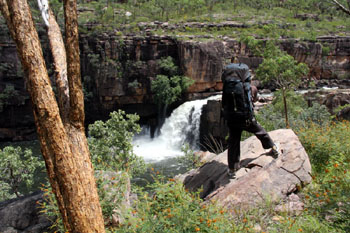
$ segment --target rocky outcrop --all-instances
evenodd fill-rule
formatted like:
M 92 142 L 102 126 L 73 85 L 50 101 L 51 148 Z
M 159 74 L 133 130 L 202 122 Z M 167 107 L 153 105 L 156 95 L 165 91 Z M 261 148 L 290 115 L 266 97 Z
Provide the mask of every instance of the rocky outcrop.
M 350 106 L 346 107 L 337 113 L 337 119 L 341 120 L 345 120 L 350 121 L 350 107 L 348 107 Z
M 41 213 L 40 203 L 44 201 L 44 196 L 43 192 L 36 192 L 29 195 L 22 197 L 5 201 L 0 203 L 0 233 L 28 233 L 51 232 L 49 228 L 55 219 L 50 219 L 48 215 Z M 112 226 L 117 226 L 123 223 L 132 204 L 137 198 L 136 194 L 131 193 L 131 187 L 129 175 L 125 172 L 105 171 L 96 171 L 95 174 L 99 188 L 101 203 L 104 208 L 106 204 L 110 210 L 111 217 L 106 217 L 105 224 Z
M 0 232 L 5 233 L 35 233 L 48 231 L 48 227 L 51 226 L 51 223 L 47 216 L 40 213 L 39 204 L 37 204 L 43 200 L 43 193 L 34 193 L 28 196 L 23 197 L 7 201 L 0 203 Z
M 325 96 L 321 103 L 325 105 L 332 114 L 335 114 L 334 110 L 339 107 L 341 106 L 348 105 L 350 104 L 350 90 L 346 91 L 342 90 L 335 90 Z
M 221 100 L 208 100 L 206 104 L 202 108 L 202 112 L 200 120 L 200 139 L 201 149 L 206 150 L 215 151 L 219 145 L 226 145 L 226 139 L 225 139 L 228 134 L 228 128 L 224 121 L 224 120 L 221 116 Z
M 288 195 L 298 191 L 299 188 L 311 182 L 311 166 L 308 156 L 295 133 L 289 129 L 280 129 L 268 133 L 274 141 L 279 143 L 282 153 L 276 160 L 267 155 L 260 142 L 254 135 L 241 143 L 241 158 L 240 163 L 242 168 L 237 171 L 235 179 L 229 179 L 227 172 L 227 151 L 216 156 L 210 161 L 206 163 L 198 169 L 192 170 L 185 174 L 178 177 L 189 190 L 196 190 L 202 187 L 201 197 L 208 201 L 214 200 L 231 210 L 235 208 L 253 206 L 268 200 L 275 201 L 287 198 Z

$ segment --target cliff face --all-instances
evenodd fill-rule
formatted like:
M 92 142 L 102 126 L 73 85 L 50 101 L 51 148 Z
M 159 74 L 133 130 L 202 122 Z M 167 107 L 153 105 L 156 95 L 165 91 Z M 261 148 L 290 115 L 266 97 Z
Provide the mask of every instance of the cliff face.
M 195 84 L 190 87 L 183 100 L 187 100 L 204 97 L 221 90 L 222 86 L 220 77 L 223 65 L 236 55 L 241 62 L 248 64 L 253 70 L 260 64 L 261 58 L 252 56 L 251 52 L 243 45 L 234 40 L 225 38 L 221 41 L 213 41 L 201 42 L 164 36 L 128 37 L 105 33 L 97 35 L 81 35 L 80 43 L 82 76 L 86 95 L 86 113 L 88 122 L 107 117 L 109 112 L 119 108 L 122 108 L 131 113 L 137 112 L 141 117 L 144 123 L 155 124 L 157 111 L 152 99 L 150 84 L 159 72 L 157 60 L 169 56 L 173 57 L 185 75 L 195 80 Z M 1 106 L 0 129 L 0 140 L 19 140 L 26 139 L 34 133 L 34 128 L 29 99 L 24 87 L 23 74 L 16 52 L 16 48 L 6 34 L 0 33 L 0 93 L 8 93 L 0 97 Z M 340 37 L 324 37 L 315 42 L 282 41 L 281 46 L 299 61 L 305 62 L 311 67 L 310 78 L 316 80 L 316 84 L 325 85 L 349 85 L 350 59 L 350 38 Z M 52 60 L 43 42 L 47 65 L 50 69 Z M 51 70 L 48 74 L 53 75 Z

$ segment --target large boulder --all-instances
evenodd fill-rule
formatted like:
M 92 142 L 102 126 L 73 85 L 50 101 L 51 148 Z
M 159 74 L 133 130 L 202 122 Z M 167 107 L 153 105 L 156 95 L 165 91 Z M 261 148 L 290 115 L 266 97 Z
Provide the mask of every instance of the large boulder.
M 295 133 L 290 129 L 281 129 L 270 132 L 269 134 L 275 142 L 279 143 L 282 153 L 276 160 L 267 155 L 260 142 L 254 135 L 241 143 L 241 168 L 236 174 L 236 179 L 230 179 L 227 173 L 227 151 L 216 156 L 210 161 L 206 163 L 198 169 L 192 170 L 178 178 L 182 180 L 187 189 L 195 191 L 202 188 L 201 197 L 208 201 L 215 200 L 220 204 L 231 209 L 239 206 L 244 207 L 253 206 L 266 200 L 276 201 L 285 198 L 290 194 L 296 191 L 301 187 L 311 182 L 311 167 L 309 159 L 303 147 Z
M 23 197 L 10 200 L 0 203 L 0 232 L 13 233 L 30 233 L 45 232 L 51 224 L 51 222 L 46 215 L 40 213 L 39 203 L 43 200 L 43 192 L 37 192 L 30 195 Z
M 322 104 L 324 104 L 328 109 L 330 113 L 334 114 L 334 110 L 338 107 L 350 104 L 350 90 L 348 89 L 346 90 L 337 90 L 333 91 L 330 93 L 323 99 Z
M 342 120 L 346 120 L 350 121 L 350 107 L 348 107 L 350 106 L 346 107 L 337 113 L 337 119 Z

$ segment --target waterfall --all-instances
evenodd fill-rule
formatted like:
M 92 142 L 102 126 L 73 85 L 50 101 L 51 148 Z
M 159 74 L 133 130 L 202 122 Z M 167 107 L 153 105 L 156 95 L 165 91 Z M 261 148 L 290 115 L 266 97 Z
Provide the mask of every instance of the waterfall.
M 144 158 L 146 162 L 156 162 L 168 158 L 182 155 L 181 147 L 186 143 L 188 143 L 194 151 L 199 148 L 199 137 L 200 117 L 203 105 L 206 104 L 209 99 L 216 99 L 222 97 L 218 95 L 201 100 L 189 101 L 181 105 L 173 111 L 170 117 L 166 118 L 165 122 L 160 130 L 160 135 L 152 139 L 149 134 L 149 129 L 143 127 L 143 132 L 135 137 L 133 144 L 134 144 L 134 152 L 139 156 Z

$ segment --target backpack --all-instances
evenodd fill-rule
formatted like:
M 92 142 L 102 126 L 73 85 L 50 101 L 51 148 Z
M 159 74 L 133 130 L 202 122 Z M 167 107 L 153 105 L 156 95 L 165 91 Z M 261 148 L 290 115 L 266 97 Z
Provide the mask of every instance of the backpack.
M 250 87 L 251 76 L 249 68 L 246 64 L 241 63 L 237 64 L 235 63 L 231 63 L 225 67 L 222 76 L 223 88 L 222 103 L 223 111 L 225 120 L 233 119 L 236 121 L 245 121 L 254 119 L 254 114 L 252 101 L 251 94 L 251 85 Z

